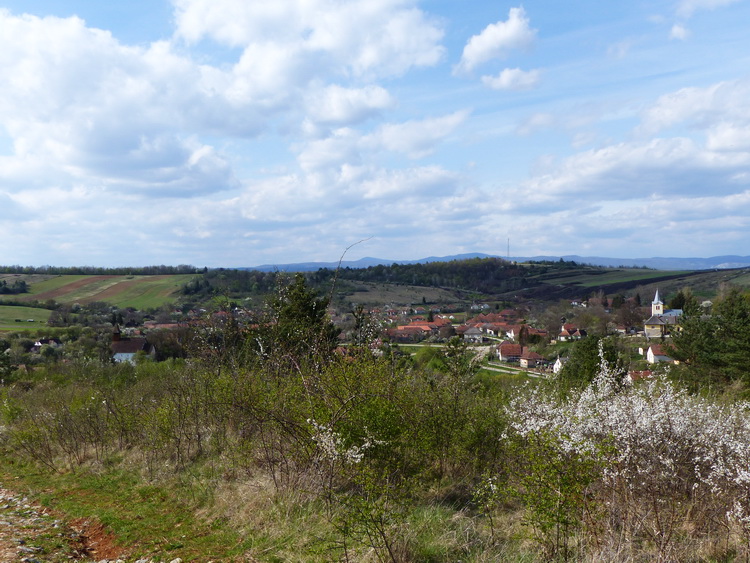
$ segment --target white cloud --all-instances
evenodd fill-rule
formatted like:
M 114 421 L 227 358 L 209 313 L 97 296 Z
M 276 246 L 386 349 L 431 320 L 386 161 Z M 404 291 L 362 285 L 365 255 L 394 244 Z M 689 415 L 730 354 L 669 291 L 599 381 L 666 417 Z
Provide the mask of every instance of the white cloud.
M 480 34 L 472 36 L 466 44 L 460 61 L 454 70 L 455 74 L 468 73 L 484 63 L 493 59 L 501 59 L 506 57 L 510 51 L 518 49 L 528 49 L 536 39 L 536 30 L 530 27 L 530 22 L 522 6 L 510 9 L 507 21 L 499 21 L 486 27 Z
M 544 112 L 544 113 L 539 112 L 532 115 L 528 118 L 516 129 L 516 133 L 523 136 L 531 135 L 537 131 L 554 127 L 557 123 L 557 119 L 553 114 Z
M 690 18 L 695 12 L 703 10 L 712 10 L 733 4 L 741 0 L 681 0 L 678 5 L 677 10 L 678 16 L 682 18 Z
M 61 179 L 66 176 L 115 188 L 144 189 L 154 195 L 185 195 L 224 189 L 233 186 L 232 173 L 226 160 L 209 146 L 196 140 L 191 131 L 218 127 L 237 128 L 230 115 L 219 116 L 215 112 L 229 105 L 226 99 L 205 95 L 204 70 L 185 58 L 174 55 L 165 43 L 157 43 L 145 48 L 126 47 L 118 43 L 109 33 L 87 28 L 81 19 L 15 17 L 0 12 L 1 24 L 6 31 L 0 38 L 0 88 L 7 93 L 0 102 L 0 118 L 13 142 L 15 160 L 42 160 L 49 169 L 57 168 Z M 212 111 L 201 111 L 211 105 Z
M 387 124 L 383 126 L 366 140 L 393 152 L 404 154 L 413 159 L 424 157 L 432 152 L 438 144 L 442 141 L 467 119 L 470 112 L 463 110 L 448 115 L 416 121 L 394 124 Z
M 319 171 L 332 168 L 337 169 L 348 164 L 358 165 L 376 159 L 383 151 L 405 156 L 411 159 L 419 159 L 428 155 L 468 118 L 469 112 L 464 110 L 442 116 L 404 122 L 384 124 L 371 133 L 362 134 L 353 129 L 344 127 L 334 130 L 328 137 L 313 140 L 304 145 L 298 156 L 298 162 L 305 172 Z
M 311 0 L 304 2 L 285 0 L 264 3 L 239 0 L 174 0 L 178 36 L 192 42 L 207 38 L 234 47 L 239 47 L 254 52 L 278 49 L 288 50 L 297 60 L 318 63 L 309 67 L 312 72 L 334 71 L 344 75 L 367 76 L 392 76 L 402 74 L 413 67 L 432 66 L 443 56 L 443 47 L 439 44 L 444 33 L 439 25 L 416 7 L 414 0 L 385 0 L 378 2 L 367 0 Z
M 611 45 L 608 47 L 607 52 L 608 56 L 618 59 L 624 59 L 633 47 L 633 41 L 629 39 L 628 40 L 624 40 Z
M 733 179 L 734 175 L 750 166 L 750 153 L 717 153 L 684 138 L 668 139 L 655 139 L 645 143 L 623 143 L 580 153 L 568 158 L 555 171 L 530 179 L 525 190 L 530 194 L 525 203 L 531 205 L 546 203 L 553 206 L 567 204 L 570 197 L 587 199 L 595 197 L 597 201 L 628 200 L 648 197 L 654 194 L 683 194 L 702 195 L 708 189 L 719 196 L 736 192 L 737 186 Z
M 720 122 L 713 126 L 708 132 L 706 145 L 709 150 L 716 151 L 746 151 L 750 152 L 750 123 L 743 124 L 739 123 Z
M 306 99 L 307 114 L 312 121 L 323 124 L 340 126 L 355 124 L 377 115 L 384 110 L 392 108 L 395 104 L 393 97 L 381 86 L 372 85 L 361 88 L 347 88 L 337 85 L 331 85 L 322 89 L 311 92 Z
M 685 40 L 690 36 L 690 32 L 684 25 L 680 24 L 674 24 L 671 29 L 670 34 L 670 39 Z
M 487 86 L 496 90 L 526 90 L 531 89 L 537 86 L 540 78 L 540 74 L 538 70 L 524 71 L 517 68 L 514 69 L 506 68 L 498 76 L 482 76 L 482 82 Z
M 638 132 L 643 135 L 653 135 L 671 127 L 688 126 L 702 130 L 707 130 L 723 122 L 750 125 L 750 80 L 742 80 L 721 82 L 702 88 L 691 87 L 678 90 L 662 96 L 650 107 L 645 111 Z

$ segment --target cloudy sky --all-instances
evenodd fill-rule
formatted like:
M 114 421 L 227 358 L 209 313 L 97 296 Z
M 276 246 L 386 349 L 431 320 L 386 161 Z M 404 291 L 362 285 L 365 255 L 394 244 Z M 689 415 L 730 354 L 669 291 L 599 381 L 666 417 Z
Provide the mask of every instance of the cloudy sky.
M 613 2 L 594 0 L 504 2 L 439 0 L 159 0 L 108 2 L 97 0 L 0 0 L 0 264 L 98 266 L 176 264 L 216 267 L 338 259 L 348 246 L 347 260 L 370 256 L 401 260 L 469 252 L 506 253 L 509 239 L 511 255 L 572 254 L 618 257 L 750 255 L 750 0 L 689 0 Z

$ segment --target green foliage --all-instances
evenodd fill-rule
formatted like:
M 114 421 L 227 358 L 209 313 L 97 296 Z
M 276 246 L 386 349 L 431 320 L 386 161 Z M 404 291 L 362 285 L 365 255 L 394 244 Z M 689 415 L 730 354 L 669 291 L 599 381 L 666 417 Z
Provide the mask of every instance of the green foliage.
M 0 349 L 0 380 L 3 383 L 11 383 L 14 379 L 14 375 L 18 368 L 13 362 L 10 354 Z
M 319 363 L 329 361 L 337 344 L 338 331 L 331 321 L 327 314 L 328 299 L 320 297 L 317 292 L 307 286 L 304 276 L 297 274 L 291 282 L 280 285 L 269 303 L 269 314 L 260 318 L 256 328 L 251 330 L 246 340 L 253 352 L 254 357 L 259 358 L 278 369 L 287 369 L 290 365 L 297 369 L 307 362 Z
M 583 455 L 543 432 L 529 434 L 524 441 L 521 454 L 524 464 L 523 471 L 519 473 L 520 486 L 512 491 L 528 508 L 525 522 L 533 531 L 534 540 L 538 542 L 547 558 L 567 561 L 575 556 L 573 549 L 574 534 L 581 529 L 585 514 L 592 511 L 591 502 L 587 495 L 587 489 L 601 473 L 603 464 L 597 455 Z
M 688 369 L 682 371 L 690 377 L 701 379 L 705 382 L 727 382 L 738 380 L 750 383 L 750 306 L 750 295 L 734 287 L 716 301 L 710 315 L 701 309 L 694 298 L 687 299 L 684 306 L 684 313 L 680 321 L 681 330 L 674 334 L 668 349 L 675 358 L 687 364 Z
M 602 346 L 605 360 L 612 366 L 616 366 L 623 373 L 627 371 L 622 361 L 617 339 L 612 337 L 601 338 L 594 336 L 588 336 L 575 343 L 571 350 L 569 358 L 558 376 L 558 382 L 562 385 L 562 390 L 571 389 L 580 389 L 591 383 L 600 370 L 600 358 L 599 354 L 600 342 Z
M 0 294 L 20 294 L 28 292 L 28 285 L 25 280 L 16 280 L 9 284 L 4 279 L 0 281 Z

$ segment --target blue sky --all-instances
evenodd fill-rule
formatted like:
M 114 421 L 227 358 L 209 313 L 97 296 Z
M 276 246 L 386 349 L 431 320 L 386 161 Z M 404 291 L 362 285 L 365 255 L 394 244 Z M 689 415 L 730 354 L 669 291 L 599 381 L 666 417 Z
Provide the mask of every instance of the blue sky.
M 394 0 L 160 0 L 107 3 L 91 0 L 0 1 L 0 264 L 101 265 L 191 264 L 210 267 L 335 260 L 354 242 L 346 258 L 410 259 L 467 252 L 506 253 L 508 238 L 512 255 L 571 254 L 618 257 L 750 255 L 750 2 L 746 0 L 686 0 L 642 2 L 571 1 L 562 6 L 539 0 L 521 3 Z

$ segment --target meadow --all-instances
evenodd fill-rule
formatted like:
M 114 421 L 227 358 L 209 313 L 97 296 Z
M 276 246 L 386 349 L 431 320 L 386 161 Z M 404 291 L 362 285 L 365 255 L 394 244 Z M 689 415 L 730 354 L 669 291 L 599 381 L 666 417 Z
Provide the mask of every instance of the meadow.
M 17 306 L 6 306 L 0 305 L 0 331 L 9 331 L 23 329 L 33 329 L 45 326 L 52 311 L 45 309 Z

